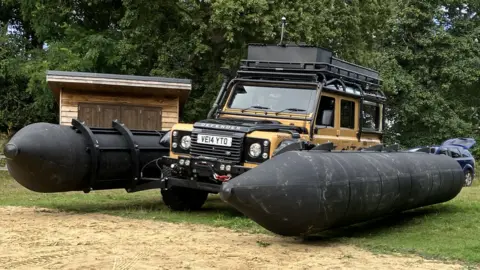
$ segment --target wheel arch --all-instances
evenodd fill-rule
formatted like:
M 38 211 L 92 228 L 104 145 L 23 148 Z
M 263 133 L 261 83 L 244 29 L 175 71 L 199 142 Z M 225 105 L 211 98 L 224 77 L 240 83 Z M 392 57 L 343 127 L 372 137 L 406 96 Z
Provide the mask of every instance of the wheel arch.
M 466 164 L 463 169 L 464 173 L 466 173 L 468 171 L 470 171 L 474 176 L 475 172 L 475 171 L 472 165 L 468 164 Z

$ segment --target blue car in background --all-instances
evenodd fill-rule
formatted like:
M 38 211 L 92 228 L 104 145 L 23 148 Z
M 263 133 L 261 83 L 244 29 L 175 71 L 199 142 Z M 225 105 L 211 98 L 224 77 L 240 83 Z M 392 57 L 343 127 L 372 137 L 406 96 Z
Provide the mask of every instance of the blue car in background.
M 475 175 L 475 160 L 473 156 L 469 151 L 477 142 L 472 138 L 453 138 L 455 139 L 450 139 L 444 142 L 438 146 L 434 146 L 416 147 L 407 151 L 414 152 L 424 152 L 438 155 L 443 154 L 451 157 L 455 159 L 459 163 L 463 170 L 465 177 L 465 186 L 471 186 L 473 182 Z

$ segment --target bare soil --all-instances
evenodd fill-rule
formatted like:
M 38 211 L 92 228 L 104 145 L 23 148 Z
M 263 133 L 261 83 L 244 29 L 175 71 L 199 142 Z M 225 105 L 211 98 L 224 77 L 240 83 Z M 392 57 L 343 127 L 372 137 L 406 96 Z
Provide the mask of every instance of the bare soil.
M 326 244 L 319 242 L 306 244 L 294 239 L 267 235 L 260 235 L 236 232 L 228 229 L 188 224 L 179 224 L 142 220 L 135 220 L 98 214 L 72 214 L 37 208 L 5 207 L 0 209 L 0 269 L 7 269 L 436 269 L 461 269 L 461 265 L 426 260 L 418 257 L 405 257 L 390 255 L 378 255 L 350 246 L 335 244 Z

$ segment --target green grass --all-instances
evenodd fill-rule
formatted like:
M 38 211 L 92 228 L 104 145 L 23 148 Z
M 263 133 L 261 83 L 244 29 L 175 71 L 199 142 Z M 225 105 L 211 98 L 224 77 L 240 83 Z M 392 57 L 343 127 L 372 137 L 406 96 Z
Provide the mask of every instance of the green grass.
M 478 182 L 472 187 L 466 188 L 454 199 L 446 203 L 421 208 L 405 212 L 398 215 L 325 233 L 320 239 L 332 239 L 361 246 L 377 252 L 384 253 L 396 252 L 417 254 L 427 258 L 447 260 L 457 260 L 476 264 L 480 263 L 480 240 L 479 236 L 480 228 L 480 186 Z
M 418 254 L 426 258 L 433 258 L 445 260 L 456 260 L 469 264 L 480 265 L 480 180 L 477 176 L 474 186 L 465 189 L 454 199 L 446 203 L 431 206 L 405 212 L 401 214 L 326 232 L 316 237 L 303 240 L 306 245 L 315 245 L 329 243 L 344 243 L 357 245 L 379 253 L 388 253 L 393 252 Z M 102 213 L 132 218 L 158 220 L 172 222 L 186 222 L 231 228 L 236 230 L 257 233 L 270 233 L 235 210 L 227 206 L 216 196 L 212 196 L 202 211 L 187 213 L 171 212 L 163 205 L 159 191 L 150 191 L 128 194 L 123 190 L 109 191 L 98 191 L 87 194 L 75 192 L 52 194 L 42 194 L 29 191 L 17 184 L 4 172 L 0 172 L 0 205 L 29 206 L 35 206 L 51 208 L 79 213 Z
M 217 226 L 221 226 L 255 233 L 260 232 L 266 232 L 255 223 L 234 209 L 230 208 L 220 200 L 218 196 L 211 196 L 201 211 L 193 212 L 172 212 L 163 204 L 159 190 L 144 191 L 136 193 L 128 193 L 124 190 L 95 191 L 88 194 L 81 192 L 53 193 L 47 194 L 32 192 L 21 186 L 10 177 L 7 172 L 0 171 L 0 205 L 21 206 L 34 206 L 58 209 L 64 211 L 82 213 L 102 213 L 125 217 L 166 221 L 171 222 L 189 222 Z

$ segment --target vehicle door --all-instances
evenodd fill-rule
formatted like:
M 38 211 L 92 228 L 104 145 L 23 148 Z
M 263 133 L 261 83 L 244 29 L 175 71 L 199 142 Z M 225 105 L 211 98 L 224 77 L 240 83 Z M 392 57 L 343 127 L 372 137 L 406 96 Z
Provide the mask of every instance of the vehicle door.
M 358 101 L 352 98 L 344 97 L 342 96 L 338 98 L 339 109 L 338 116 L 338 129 L 336 133 L 339 143 L 343 147 L 337 149 L 350 150 L 355 150 L 356 148 L 355 144 L 357 144 L 358 140 L 357 133 L 359 129 L 358 116 L 360 112 L 359 107 Z
M 312 120 L 315 121 L 314 126 L 313 142 L 318 144 L 323 143 L 332 142 L 337 145 L 337 149 L 341 149 L 339 145 L 339 141 L 337 132 L 339 123 L 338 114 L 339 110 L 337 102 L 337 97 L 333 95 L 327 93 L 323 93 L 320 100 L 318 107 L 316 119 Z

